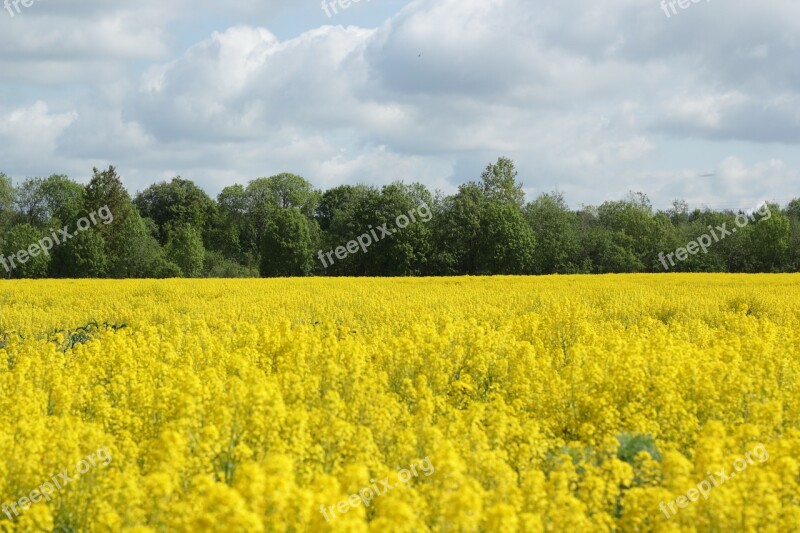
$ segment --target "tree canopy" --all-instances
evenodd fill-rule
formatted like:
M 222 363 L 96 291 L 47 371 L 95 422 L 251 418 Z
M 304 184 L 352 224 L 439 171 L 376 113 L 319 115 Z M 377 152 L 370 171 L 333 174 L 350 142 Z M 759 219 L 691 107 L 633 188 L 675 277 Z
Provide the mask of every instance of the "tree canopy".
M 421 183 L 392 183 L 386 186 L 342 185 L 321 192 L 302 176 L 286 172 L 226 187 L 214 199 L 190 180 L 179 177 L 153 184 L 131 198 L 114 166 L 94 171 L 85 186 L 61 174 L 26 179 L 16 184 L 0 172 L 0 249 L 9 267 L 0 269 L 4 277 L 99 277 L 132 278 L 256 276 L 375 276 L 544 274 L 652 272 L 788 272 L 800 270 L 800 197 L 783 206 L 765 202 L 749 211 L 694 209 L 678 198 L 665 211 L 654 210 L 646 193 L 632 192 L 625 198 L 572 210 L 561 191 L 541 192 L 528 203 L 514 161 L 501 156 L 472 181 L 465 181 L 451 196 L 430 190 Z M 63 227 L 73 234 L 42 254 L 35 245 L 55 237 Z M 737 228 L 719 238 L 715 228 Z

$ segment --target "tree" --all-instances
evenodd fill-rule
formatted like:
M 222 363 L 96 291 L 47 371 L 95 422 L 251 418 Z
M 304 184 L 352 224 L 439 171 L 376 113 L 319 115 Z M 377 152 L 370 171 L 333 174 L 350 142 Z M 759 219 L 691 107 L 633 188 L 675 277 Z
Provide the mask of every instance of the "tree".
M 341 185 L 333 188 L 325 192 L 321 197 L 314 218 L 320 230 L 319 242 L 317 249 L 324 252 L 332 250 L 348 242 L 362 233 L 369 226 L 360 227 L 361 221 L 357 219 L 364 210 L 369 209 L 364 207 L 378 203 L 379 191 L 373 187 L 368 187 L 364 185 Z M 318 260 L 313 263 L 318 272 L 336 276 L 351 275 L 362 275 L 364 267 L 357 262 L 351 261 L 349 257 L 346 261 L 337 261 L 324 267 Z M 366 224 L 374 224 L 374 220 Z
M 748 272 L 752 270 L 746 248 L 749 241 L 750 228 L 738 229 L 735 234 L 724 236 L 724 231 L 731 231 L 735 226 L 736 214 L 730 211 L 719 212 L 707 210 L 696 210 L 691 216 L 690 223 L 681 229 L 681 247 L 685 247 L 689 242 L 694 241 L 703 235 L 707 234 L 715 241 L 708 249 L 708 254 L 699 253 L 689 257 L 686 261 L 682 262 L 682 271 L 695 271 Z
M 162 244 L 166 243 L 170 228 L 174 226 L 189 225 L 202 232 L 207 231 L 214 218 L 216 206 L 213 200 L 190 180 L 184 180 L 178 176 L 172 179 L 169 183 L 163 182 L 150 186 L 136 196 L 134 203 L 142 216 L 152 219 L 156 224 L 159 230 L 159 239 Z
M 249 183 L 245 191 L 246 215 L 247 222 L 243 234 L 243 244 L 246 250 L 254 256 L 258 255 L 271 216 L 279 209 L 298 208 L 306 217 L 311 217 L 315 210 L 320 194 L 303 178 L 293 174 L 284 173 L 272 177 L 256 179 Z
M 672 204 L 672 206 L 668 209 L 666 213 L 671 222 L 675 225 L 684 224 L 688 222 L 689 218 L 689 207 L 687 201 L 680 199 L 675 199 Z
M 262 245 L 260 271 L 262 277 L 277 277 L 306 276 L 312 271 L 312 249 L 311 234 L 308 220 L 297 206 L 285 209 L 279 209 L 274 212 L 265 230 Z
M 475 276 L 478 272 L 478 262 L 477 258 L 481 225 L 481 212 L 484 206 L 484 200 L 483 189 L 473 181 L 460 186 L 457 194 L 448 197 L 443 200 L 439 214 L 436 218 L 434 225 L 434 250 L 436 250 L 434 261 L 437 272 L 444 275 L 470 274 Z
M 120 243 L 122 244 L 120 254 L 111 261 L 109 272 L 110 277 L 122 279 L 139 278 L 168 278 L 181 277 L 183 273 L 180 267 L 167 259 L 165 251 L 148 229 L 144 219 L 134 212 L 124 223 L 120 230 Z
M 795 198 L 789 202 L 785 210 L 785 215 L 792 219 L 800 220 L 800 198 Z
M 778 205 L 765 203 L 757 212 L 753 213 L 753 219 L 750 223 L 751 230 L 749 248 L 752 257 L 750 262 L 755 272 L 785 272 L 790 255 L 791 229 L 790 219 L 782 213 Z
M 44 200 L 43 205 L 45 216 L 48 224 L 56 227 L 74 223 L 81 217 L 86 193 L 84 186 L 71 180 L 65 175 L 52 175 L 41 183 L 41 194 Z
M 54 276 L 65 278 L 101 278 L 108 274 L 109 263 L 105 248 L 105 244 L 100 234 L 95 230 L 86 230 L 78 233 L 68 240 L 53 249 L 52 270 Z
M 43 227 L 46 223 L 44 200 L 41 190 L 41 184 L 43 180 L 40 178 L 28 178 L 14 188 L 14 206 L 19 216 L 19 220 L 23 223 L 39 228 Z
M 304 215 L 309 216 L 313 213 L 319 199 L 319 193 L 314 189 L 310 183 L 300 176 L 289 173 L 283 173 L 267 178 L 266 183 L 267 190 L 269 194 L 271 202 L 281 209 L 298 208 Z
M 210 232 L 207 248 L 219 252 L 225 259 L 232 260 L 250 267 L 254 265 L 256 255 L 249 253 L 244 244 L 245 238 L 245 230 L 247 223 L 247 200 L 245 190 L 242 185 L 237 184 L 223 188 L 217 197 L 217 207 Z
M 785 213 L 790 222 L 791 234 L 789 248 L 789 257 L 787 260 L 787 270 L 793 272 L 800 271 L 800 198 L 795 198 L 786 206 Z
M 424 269 L 431 245 L 431 229 L 427 223 L 432 216 L 428 204 L 432 199 L 429 192 L 421 184 L 405 185 L 399 182 L 384 186 L 379 193 L 373 189 L 366 194 L 360 196 L 353 217 L 353 227 L 348 229 L 348 234 L 335 245 L 341 246 L 364 235 L 370 236 L 371 243 L 367 249 L 351 255 L 339 264 L 347 267 L 353 275 L 374 276 L 400 276 L 419 275 Z M 384 235 L 374 229 L 385 224 L 391 235 Z M 377 240 L 370 235 L 370 231 L 376 231 Z
M 437 208 L 440 212 L 434 225 L 433 236 L 435 253 L 432 259 L 433 271 L 444 274 L 468 274 L 472 275 L 533 272 L 533 252 L 535 245 L 535 236 L 525 220 L 522 211 L 525 196 L 521 184 L 516 182 L 517 172 L 512 160 L 500 157 L 495 164 L 489 165 L 481 175 L 481 184 L 470 182 L 460 186 L 457 194 L 438 203 Z
M 584 251 L 590 271 L 597 274 L 610 273 L 629 273 L 640 272 L 645 269 L 645 265 L 634 252 L 634 240 L 623 232 L 609 230 L 601 225 L 597 225 L 589 228 L 584 234 Z
M 520 185 L 515 183 L 516 172 L 511 161 L 501 158 L 496 165 L 491 165 L 482 176 L 483 186 L 470 182 L 461 186 L 457 194 L 444 200 L 440 207 L 441 211 L 434 226 L 435 255 L 433 261 L 436 272 L 444 274 L 467 274 L 474 275 L 531 273 L 535 267 L 533 263 L 536 237 L 524 217 L 521 206 L 524 196 Z
M 169 236 L 166 248 L 167 259 L 179 266 L 184 276 L 192 278 L 199 277 L 202 271 L 204 261 L 205 251 L 200 233 L 196 228 L 187 224 L 183 224 L 172 229 Z
M 592 235 L 595 265 L 603 272 L 629 272 L 656 271 L 659 253 L 663 252 L 666 240 L 664 232 L 665 226 L 659 223 L 654 216 L 650 202 L 645 194 L 631 192 L 627 200 L 604 202 L 597 211 L 599 226 L 605 230 L 605 236 L 596 232 Z
M 132 214 L 135 209 L 130 197 L 114 167 L 110 165 L 107 170 L 101 172 L 97 168 L 93 168 L 93 175 L 86 187 L 86 193 L 84 211 L 87 214 L 98 211 L 102 208 L 107 207 L 113 215 L 113 223 L 96 225 L 95 230 L 99 233 L 106 245 L 106 254 L 112 262 L 122 255 L 122 241 L 121 236 L 127 220 Z
M 115 218 L 124 219 L 123 214 L 128 214 L 132 207 L 130 196 L 124 186 L 121 179 L 118 175 L 114 166 L 110 166 L 107 170 L 101 172 L 96 168 L 93 169 L 93 175 L 89 183 L 86 187 L 85 210 L 88 212 L 97 211 L 102 207 L 107 206 L 114 214 Z
M 569 209 L 563 196 L 560 192 L 555 191 L 550 194 L 541 194 L 537 199 L 526 206 L 525 213 L 526 218 L 535 235 L 537 246 L 537 251 L 535 261 L 535 272 L 541 274 L 564 274 L 580 272 L 579 256 L 580 252 L 580 241 L 578 227 L 579 221 L 577 216 Z
M 225 258 L 220 252 L 214 251 L 206 251 L 204 259 L 204 263 L 202 272 L 202 276 L 208 278 L 243 278 L 252 277 L 252 273 L 245 266 Z
M 25 223 L 12 228 L 7 235 L 2 245 L 2 267 L 0 273 L 3 277 L 16 279 L 29 278 L 42 278 L 46 277 L 49 269 L 50 255 L 34 249 L 35 256 L 30 255 L 28 251 L 32 244 L 36 244 L 42 237 L 41 233 L 29 224 Z M 19 252 L 24 252 L 21 262 L 18 255 Z
M 62 175 L 53 175 L 48 178 L 29 178 L 22 182 L 15 190 L 15 203 L 20 216 L 24 222 L 38 228 L 55 227 L 70 224 L 81 217 L 85 198 L 85 190 L 83 186 Z
M 11 181 L 5 174 L 0 172 L 0 235 L 4 235 L 9 227 L 12 223 L 14 216 L 14 189 Z
M 695 254 L 689 254 L 685 260 L 680 261 L 675 258 L 670 262 L 666 257 L 662 260 L 668 264 L 668 269 L 664 269 L 662 263 L 660 271 L 667 270 L 671 272 L 723 272 L 727 270 L 727 261 L 726 257 L 728 249 L 732 242 L 715 242 L 710 230 L 719 225 L 729 224 L 725 215 L 696 210 L 677 226 L 673 228 L 675 236 L 662 252 L 666 254 L 675 252 L 678 248 L 686 248 L 690 242 L 696 241 L 707 234 L 713 241 L 711 245 Z
M 481 176 L 483 187 L 484 196 L 489 200 L 505 204 L 513 204 L 520 208 L 524 205 L 525 194 L 521 183 L 516 183 L 516 178 L 518 174 L 513 161 L 504 157 L 500 157 L 495 164 L 488 165 Z
M 323 232 L 339 233 L 337 242 L 353 232 L 352 221 L 360 201 L 369 194 L 377 194 L 376 189 L 363 185 L 341 185 L 325 191 L 321 197 L 314 216 Z M 345 233 L 340 233 L 343 228 L 348 228 Z
M 536 244 L 536 240 L 533 232 L 527 224 L 519 208 L 514 204 L 500 204 L 493 202 L 488 202 L 481 212 L 476 262 L 476 270 L 479 275 L 491 275 L 532 274 L 534 266 L 534 255 Z

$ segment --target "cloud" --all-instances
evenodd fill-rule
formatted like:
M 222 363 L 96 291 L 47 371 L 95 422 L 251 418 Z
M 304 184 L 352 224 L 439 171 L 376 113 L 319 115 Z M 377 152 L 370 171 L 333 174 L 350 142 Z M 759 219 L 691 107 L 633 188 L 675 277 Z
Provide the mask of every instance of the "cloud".
M 7 161 L 13 159 L 24 161 L 35 161 L 42 153 L 55 154 L 58 149 L 58 140 L 66 129 L 79 118 L 76 112 L 59 113 L 51 113 L 46 102 L 35 102 L 32 106 L 13 109 L 0 113 L 0 159 Z M 23 164 L 23 168 L 32 168 L 27 166 Z
M 174 37 L 170 31 L 177 21 L 189 22 L 194 18 L 219 14 L 252 14 L 259 5 L 262 11 L 275 10 L 273 1 L 231 0 L 223 5 L 209 0 L 172 0 L 168 2 L 151 0 L 61 0 L 56 1 L 37 2 L 12 17 L 5 9 L 0 14 L 0 65 L 6 82 L 14 80 L 47 84 L 68 84 L 90 79 L 101 81 L 118 78 L 130 67 L 130 61 L 164 59 L 170 53 L 170 42 Z
M 800 140 L 800 66 L 797 62 L 800 7 L 777 0 L 700 3 L 667 19 L 656 2 L 568 0 L 547 4 L 518 0 L 412 0 L 377 27 L 310 25 L 292 38 L 279 38 L 280 30 L 246 23 L 262 9 L 277 12 L 277 4 L 240 1 L 223 8 L 213 2 L 64 2 L 56 8 L 42 2 L 18 18 L 2 20 L 0 66 L 9 77 L 0 84 L 16 89 L 14 109 L 28 109 L 47 101 L 44 115 L 56 122 L 36 161 L 73 168 L 96 161 L 115 163 L 135 188 L 178 172 L 215 192 L 230 183 L 282 171 L 300 172 L 320 187 L 359 180 L 379 184 L 396 179 L 417 179 L 450 192 L 501 154 L 516 159 L 529 195 L 561 186 L 571 202 L 594 202 L 642 189 L 660 206 L 683 194 L 699 200 L 736 201 L 767 184 L 785 197 L 797 183 L 792 151 Z M 173 31 L 180 23 L 197 30 L 213 14 L 238 23 L 222 25 L 186 47 L 176 46 Z M 739 161 L 780 161 L 776 165 L 754 162 L 747 172 L 762 172 L 761 182 L 742 181 L 722 163 L 729 155 Z M 695 167 L 719 167 L 718 180 L 730 180 L 730 188 L 690 183 Z M 7 152 L 14 168 L 31 168 L 15 152 Z M 352 6 L 347 16 L 357 16 L 359 6 Z

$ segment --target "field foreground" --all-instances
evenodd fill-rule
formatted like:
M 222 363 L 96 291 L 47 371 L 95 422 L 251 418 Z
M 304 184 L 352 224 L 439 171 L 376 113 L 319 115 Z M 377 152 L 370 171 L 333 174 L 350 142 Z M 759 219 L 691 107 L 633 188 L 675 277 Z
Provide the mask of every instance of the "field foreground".
M 414 279 L 323 279 L 216 281 L 3 281 L 0 292 L 0 531 L 351 531 L 798 531 L 800 520 L 800 276 L 632 275 L 591 277 Z

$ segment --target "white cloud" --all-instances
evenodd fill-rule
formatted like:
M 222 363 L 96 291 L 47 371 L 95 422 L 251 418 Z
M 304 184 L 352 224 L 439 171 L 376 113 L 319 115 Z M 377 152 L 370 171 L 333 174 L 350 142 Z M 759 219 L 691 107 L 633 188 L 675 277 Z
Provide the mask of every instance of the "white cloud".
M 78 114 L 74 111 L 62 113 L 51 113 L 46 102 L 35 102 L 32 106 L 12 109 L 4 113 L 0 111 L 0 159 L 6 161 L 14 159 L 22 162 L 38 160 L 42 153 L 53 154 L 57 149 L 58 139 L 67 128 L 78 119 Z
M 800 141 L 799 6 L 781 1 L 709 3 L 667 19 L 657 5 L 634 0 L 535 2 L 524 0 L 414 0 L 377 28 L 314 26 L 290 39 L 279 39 L 277 29 L 247 24 L 261 10 L 278 10 L 273 2 L 237 1 L 223 7 L 211 2 L 72 1 L 55 6 L 43 3 L 19 18 L 0 20 L 0 83 L 14 93 L 6 108 L 26 111 L 36 126 L 13 122 L 23 138 L 33 128 L 49 128 L 37 151 L 12 151 L 7 114 L 3 157 L 17 174 L 39 165 L 49 173 L 105 162 L 117 164 L 133 189 L 178 172 L 214 192 L 231 183 L 282 171 L 299 172 L 321 187 L 360 180 L 380 184 L 397 179 L 417 179 L 452 192 L 454 185 L 477 177 L 482 167 L 502 154 L 515 159 L 531 195 L 560 185 L 571 202 L 598 202 L 633 189 L 647 191 L 658 206 L 682 195 L 694 201 L 737 201 L 755 193 L 773 194 L 784 200 L 797 192 L 792 150 Z M 182 25 L 197 29 L 214 14 L 229 21 L 183 47 L 176 47 L 174 30 Z M 692 180 L 695 166 L 719 167 L 714 188 Z M 717 156 L 721 150 L 732 156 L 739 166 Z M 783 166 L 741 162 L 775 160 Z M 778 157 L 763 157 L 767 148 L 780 152 Z M 188 11 L 190 23 L 178 19 Z

